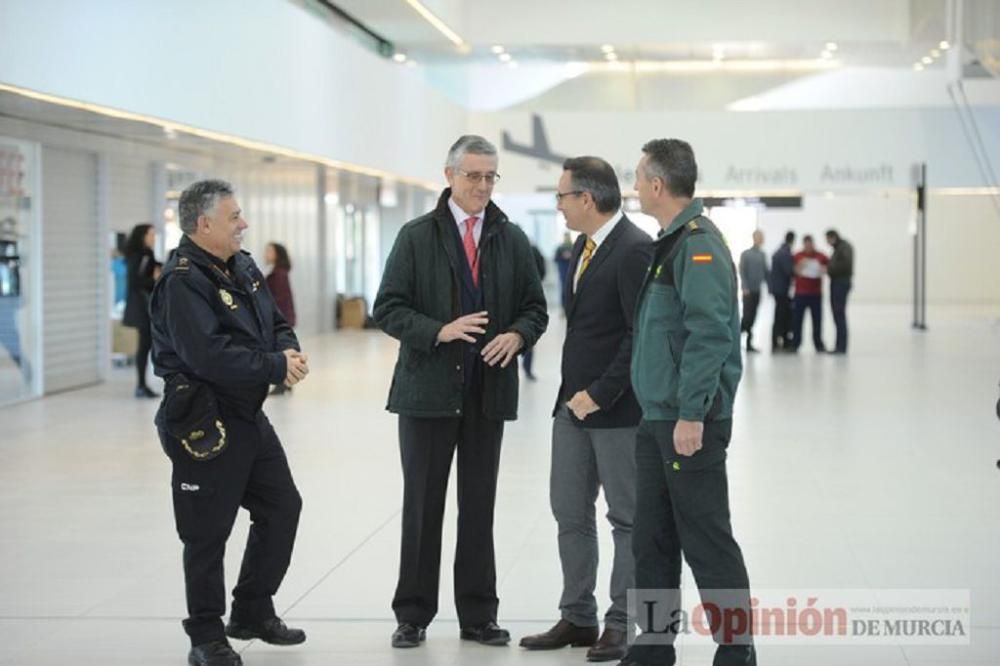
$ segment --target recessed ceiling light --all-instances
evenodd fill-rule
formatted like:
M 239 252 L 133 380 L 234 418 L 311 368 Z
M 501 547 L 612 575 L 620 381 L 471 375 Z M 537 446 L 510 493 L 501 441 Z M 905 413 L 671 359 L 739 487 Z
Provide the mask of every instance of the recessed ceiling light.
M 830 51 L 832 52 L 837 50 L 838 48 L 838 44 L 834 42 L 827 42 L 825 46 L 825 50 Z
M 506 53 L 501 53 L 498 57 L 501 62 L 508 62 L 512 60 L 512 58 L 511 54 L 504 52 Z
M 601 46 L 601 48 L 602 52 L 607 53 L 609 53 L 614 52 L 615 48 L 613 45 L 609 44 L 605 44 Z
M 937 49 L 933 49 L 930 53 L 931 57 L 936 58 L 940 56 L 942 52 Z
M 394 61 L 398 63 L 402 63 L 406 61 L 407 60 L 407 56 L 403 53 L 395 53 L 392 57 Z
M 939 48 L 943 50 L 946 50 L 950 48 L 950 44 L 947 40 L 942 40 L 939 44 Z
M 406 0 L 407 3 L 429 23 L 440 32 L 457 47 L 462 47 L 466 44 L 463 39 L 418 0 Z
M 498 55 L 504 52 L 505 48 L 501 45 L 494 45 L 491 49 L 493 53 Z
M 613 52 L 609 52 L 605 54 L 605 59 L 609 61 L 617 61 L 618 59 L 618 55 Z
M 824 59 L 830 59 L 834 56 L 833 55 L 830 51 L 823 51 L 821 54 L 821 58 Z
M 921 59 L 922 64 L 928 65 L 932 63 L 933 62 L 932 58 L 926 56 Z
M 913 69 L 916 71 L 921 71 L 925 68 L 923 64 L 918 62 L 913 65 Z

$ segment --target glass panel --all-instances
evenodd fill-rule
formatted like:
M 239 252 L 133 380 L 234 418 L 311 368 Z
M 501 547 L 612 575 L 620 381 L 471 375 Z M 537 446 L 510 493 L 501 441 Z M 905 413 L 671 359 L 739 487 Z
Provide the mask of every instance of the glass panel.
M 37 264 L 38 194 L 38 149 L 36 145 L 0 137 L 0 405 L 38 395 L 39 364 L 37 360 L 37 312 L 39 277 Z

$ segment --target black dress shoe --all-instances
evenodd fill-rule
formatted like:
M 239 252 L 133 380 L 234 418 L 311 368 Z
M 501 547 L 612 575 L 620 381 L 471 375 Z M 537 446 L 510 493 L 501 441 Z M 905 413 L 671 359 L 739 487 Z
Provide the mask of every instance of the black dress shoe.
M 627 633 L 623 630 L 619 630 L 606 627 L 600 638 L 587 652 L 587 660 L 593 662 L 610 661 L 623 658 L 627 650 Z
M 641 661 L 636 655 L 628 653 L 624 656 L 617 666 L 655 666 L 675 666 L 676 662 L 676 654 L 675 649 L 672 645 L 667 647 L 655 656 L 658 661 Z
M 392 647 L 397 648 L 407 648 L 418 647 L 420 643 L 426 640 L 426 632 L 424 628 L 408 623 L 400 623 L 392 635 Z
M 462 628 L 460 634 L 461 639 L 466 640 L 479 642 L 481 644 L 491 646 L 503 646 L 508 644 L 510 640 L 510 635 L 508 631 L 499 627 L 493 620 L 485 624 L 474 627 Z
M 523 637 L 520 641 L 520 647 L 532 650 L 541 650 L 558 649 L 568 645 L 574 647 L 589 647 L 597 641 L 599 629 L 595 626 L 585 627 L 576 625 L 562 618 L 551 628 L 543 633 Z
M 273 617 L 258 624 L 244 624 L 231 620 L 226 627 L 226 633 L 228 637 L 243 640 L 258 639 L 273 645 L 294 645 L 303 643 L 306 639 L 306 634 L 301 629 L 289 628 L 279 617 Z
M 713 666 L 756 666 L 757 663 L 755 650 L 752 645 L 747 646 L 727 645 L 720 645 L 717 649 L 713 661 Z
M 243 666 L 242 658 L 231 647 L 226 641 L 215 641 L 191 647 L 188 657 L 188 666 Z
M 139 398 L 156 398 L 160 395 L 145 386 L 140 386 L 135 389 L 134 393 L 134 397 Z

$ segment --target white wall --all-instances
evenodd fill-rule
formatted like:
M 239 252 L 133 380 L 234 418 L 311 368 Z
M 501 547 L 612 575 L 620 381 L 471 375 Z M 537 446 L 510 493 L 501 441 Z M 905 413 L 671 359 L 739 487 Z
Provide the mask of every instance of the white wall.
M 438 182 L 444 151 L 464 129 L 464 113 L 425 84 L 420 73 L 380 58 L 299 6 L 284 0 L 175 0 L 159 2 L 44 0 L 5 0 L 0 3 L 0 82 L 244 137 L 410 177 Z
M 869 196 L 861 195 L 826 197 L 820 195 L 805 197 L 802 209 L 787 209 L 775 208 L 763 210 L 758 217 L 758 224 L 765 234 L 765 246 L 769 256 L 776 250 L 788 230 L 796 231 L 795 250 L 800 250 L 803 235 L 812 234 L 818 249 L 829 256 L 832 250 L 825 242 L 826 229 L 834 228 L 854 246 L 856 258 L 854 283 L 851 297 L 854 302 L 906 304 L 912 298 L 912 237 L 909 230 L 913 204 L 910 196 Z M 737 257 L 741 248 L 734 248 Z
M 994 304 L 1000 303 L 1000 264 L 997 254 L 1000 249 L 1000 216 L 987 196 L 932 196 L 928 200 L 928 299 L 929 303 Z
M 320 263 L 327 260 L 319 243 L 319 211 L 322 201 L 317 195 L 317 167 L 310 164 L 287 164 L 281 165 L 247 167 L 243 165 L 234 165 L 224 170 L 221 177 L 231 180 L 249 226 L 244 248 L 251 252 L 261 269 L 265 271 L 264 255 L 266 244 L 276 242 L 285 245 L 292 263 L 290 279 L 297 317 L 296 327 L 300 332 L 313 333 L 321 330 L 321 299 L 333 297 L 322 291 Z
M 839 195 L 829 199 L 821 195 L 806 198 L 802 209 L 767 209 L 759 215 L 759 226 L 765 232 L 768 255 L 775 250 L 788 230 L 797 232 L 796 248 L 801 247 L 801 236 L 812 234 L 819 249 L 830 254 L 824 235 L 827 229 L 834 228 L 854 245 L 856 262 L 852 301 L 862 303 L 885 304 L 912 304 L 913 276 L 913 238 L 911 234 L 914 206 L 913 197 L 902 195 L 885 196 Z M 1000 304 L 1000 264 L 995 257 L 1000 244 L 1000 217 L 987 196 L 955 196 L 933 195 L 928 200 L 927 303 L 938 305 Z M 742 248 L 733 248 L 737 255 Z
M 736 113 L 730 112 L 647 112 L 625 113 L 577 112 L 545 112 L 542 117 L 551 151 L 567 156 L 590 154 L 605 158 L 617 168 L 624 189 L 631 189 L 635 166 L 641 156 L 641 147 L 648 139 L 677 136 L 692 143 L 699 166 L 700 189 L 869 191 L 911 187 L 911 165 L 927 161 L 929 183 L 932 187 L 985 185 L 955 111 L 939 109 L 874 110 Z M 538 187 L 550 188 L 558 178 L 559 166 L 509 151 L 500 151 L 503 192 L 514 194 L 534 191 Z M 530 112 L 472 113 L 468 127 L 500 145 L 504 130 L 518 143 L 532 144 L 532 121 Z M 987 150 L 994 156 L 1000 154 L 1000 107 L 984 107 L 977 110 L 977 120 Z

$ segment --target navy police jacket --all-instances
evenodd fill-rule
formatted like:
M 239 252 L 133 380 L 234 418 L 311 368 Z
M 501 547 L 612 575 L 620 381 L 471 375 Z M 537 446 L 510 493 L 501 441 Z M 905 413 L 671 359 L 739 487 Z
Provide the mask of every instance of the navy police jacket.
M 250 419 L 260 409 L 271 385 L 284 382 L 287 371 L 284 349 L 300 349 L 296 336 L 276 306 L 263 275 L 248 253 L 242 251 L 225 262 L 202 249 L 185 235 L 175 254 L 167 263 L 153 290 L 150 304 L 153 344 L 153 361 L 155 373 L 167 380 L 179 373 L 210 385 L 222 407 Z

